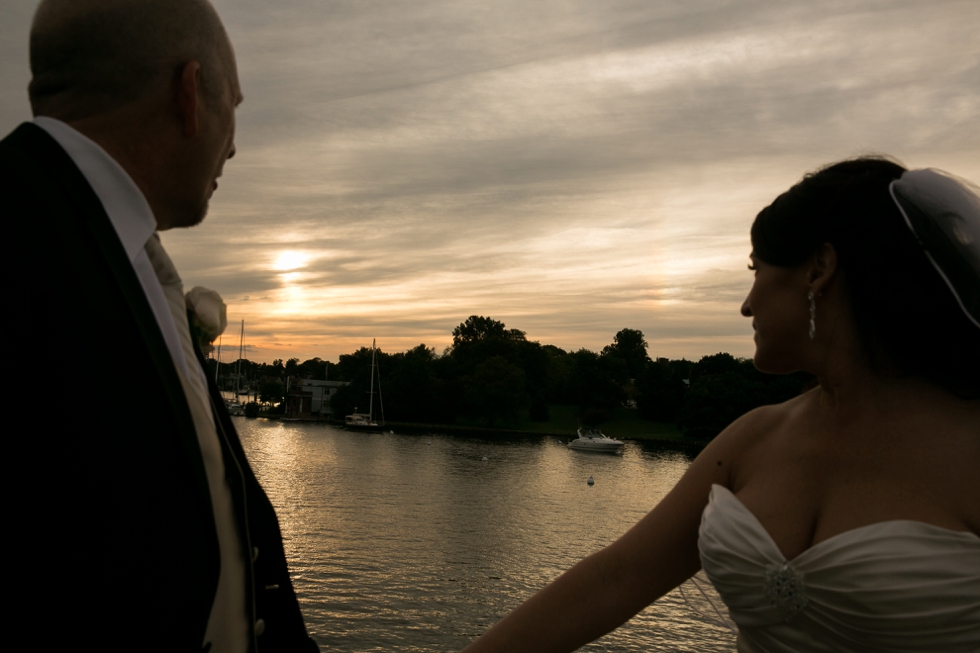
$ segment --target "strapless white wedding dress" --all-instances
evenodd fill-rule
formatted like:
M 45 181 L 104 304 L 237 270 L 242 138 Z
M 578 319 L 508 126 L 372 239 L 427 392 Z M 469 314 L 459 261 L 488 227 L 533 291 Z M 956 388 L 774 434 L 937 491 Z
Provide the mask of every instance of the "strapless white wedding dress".
M 828 652 L 935 653 L 980 652 L 980 537 L 914 521 L 887 521 L 847 531 L 810 547 L 791 561 L 786 560 L 759 521 L 728 489 L 714 484 L 701 521 L 699 547 L 703 568 L 726 604 L 739 630 L 737 651 L 751 653 Z

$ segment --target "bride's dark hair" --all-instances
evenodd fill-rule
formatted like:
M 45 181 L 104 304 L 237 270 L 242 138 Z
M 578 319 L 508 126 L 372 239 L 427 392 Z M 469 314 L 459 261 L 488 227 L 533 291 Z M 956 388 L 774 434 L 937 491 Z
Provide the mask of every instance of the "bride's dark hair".
M 839 264 L 851 300 L 857 328 L 873 368 L 882 372 L 890 370 L 922 376 L 965 398 L 980 397 L 980 332 L 965 314 L 905 223 L 889 192 L 889 184 L 906 172 L 904 167 L 886 158 L 866 157 L 839 162 L 809 174 L 759 213 L 750 231 L 754 255 L 768 264 L 792 268 L 805 263 L 822 243 L 831 243 L 837 252 Z

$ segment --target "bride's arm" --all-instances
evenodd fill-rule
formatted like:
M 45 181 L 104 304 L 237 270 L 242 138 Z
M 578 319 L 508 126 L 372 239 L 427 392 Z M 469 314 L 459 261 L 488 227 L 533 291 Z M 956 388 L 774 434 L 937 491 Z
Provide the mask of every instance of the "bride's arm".
M 697 544 L 700 520 L 712 483 L 728 486 L 734 456 L 739 449 L 739 441 L 755 420 L 751 412 L 736 422 L 704 449 L 677 484 L 651 512 L 613 544 L 581 561 L 508 615 L 466 649 L 465 653 L 503 652 L 510 653 L 531 652 L 535 653 L 572 651 L 610 631 L 690 577 L 701 568 Z

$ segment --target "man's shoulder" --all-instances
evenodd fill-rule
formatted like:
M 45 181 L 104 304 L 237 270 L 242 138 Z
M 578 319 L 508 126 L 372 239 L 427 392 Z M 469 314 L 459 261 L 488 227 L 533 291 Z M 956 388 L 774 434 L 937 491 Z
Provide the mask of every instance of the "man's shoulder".
M 16 193 L 38 192 L 36 186 L 46 178 L 50 180 L 57 176 L 72 175 L 75 167 L 69 156 L 53 138 L 43 129 L 32 123 L 23 123 L 0 141 L 0 182 L 8 199 L 11 192 Z
M 75 222 L 73 217 L 82 214 L 97 216 L 101 214 L 101 205 L 91 187 L 72 159 L 56 140 L 43 129 L 32 123 L 23 123 L 0 141 L 0 204 L 11 217 L 14 228 L 25 232 L 48 232 L 66 222 Z
M 73 159 L 57 140 L 43 128 L 33 123 L 23 123 L 0 141 L 0 166 L 3 170 L 0 182 L 8 188 L 15 184 L 23 184 L 25 178 L 35 178 L 43 177 L 53 180 L 61 180 L 62 185 L 69 189 L 78 190 L 90 187 Z
M 21 124 L 0 141 L 0 156 L 4 161 L 17 158 L 35 158 L 49 154 L 52 146 L 59 147 L 56 142 L 45 130 L 31 122 L 26 122 Z
M 5 147 L 15 146 L 25 139 L 28 139 L 37 136 L 38 131 L 43 132 L 43 130 L 35 124 L 31 122 L 24 122 L 19 125 L 2 139 L 0 139 L 0 146 Z
M 49 287 L 57 287 L 69 279 L 80 282 L 87 272 L 101 272 L 107 279 L 112 275 L 104 270 L 108 264 L 105 252 L 112 249 L 111 225 L 94 192 L 71 158 L 45 130 L 30 122 L 21 125 L 0 142 L 0 211 L 3 215 L 7 238 L 4 238 L 5 266 L 17 281 L 17 288 L 34 295 Z

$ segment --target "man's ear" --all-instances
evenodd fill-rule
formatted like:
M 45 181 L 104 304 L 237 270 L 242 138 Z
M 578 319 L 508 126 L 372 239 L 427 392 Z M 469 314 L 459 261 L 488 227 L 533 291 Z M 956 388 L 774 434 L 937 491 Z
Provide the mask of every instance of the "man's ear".
M 824 293 L 836 274 L 838 265 L 837 251 L 831 243 L 823 243 L 811 256 L 809 268 L 807 272 L 807 280 L 810 290 L 816 297 Z
M 198 113 L 200 109 L 200 64 L 195 61 L 189 61 L 182 69 L 178 80 L 177 101 L 178 117 L 181 122 L 184 137 L 195 137 L 200 128 Z

